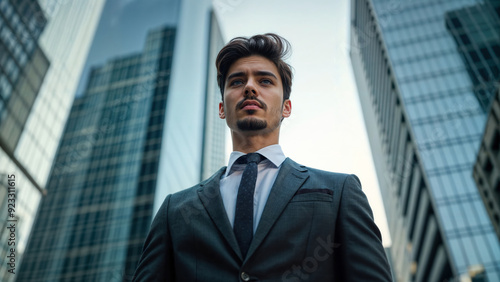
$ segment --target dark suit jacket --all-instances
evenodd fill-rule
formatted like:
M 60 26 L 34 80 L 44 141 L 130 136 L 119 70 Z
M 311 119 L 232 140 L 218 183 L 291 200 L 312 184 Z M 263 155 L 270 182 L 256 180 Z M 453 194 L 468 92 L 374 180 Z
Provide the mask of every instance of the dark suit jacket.
M 168 196 L 156 215 L 144 245 L 143 253 L 136 271 L 134 281 L 319 281 L 392 281 L 389 266 L 381 241 L 380 233 L 375 223 L 366 197 L 356 176 L 322 171 L 301 166 L 288 158 L 283 163 L 270 194 L 246 257 L 242 257 L 220 196 L 219 181 L 226 168 L 222 168 L 209 179 L 193 187 Z

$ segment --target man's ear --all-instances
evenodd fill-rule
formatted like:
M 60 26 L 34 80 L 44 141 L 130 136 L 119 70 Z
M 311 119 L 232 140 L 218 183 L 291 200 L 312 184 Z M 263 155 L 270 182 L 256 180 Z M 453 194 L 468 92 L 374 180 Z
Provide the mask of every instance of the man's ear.
M 221 119 L 225 119 L 224 107 L 223 102 L 220 102 L 219 105 L 219 116 Z
M 283 108 L 282 115 L 283 118 L 288 118 L 291 114 L 292 107 L 291 102 L 291 100 L 287 99 L 286 99 L 283 104 Z

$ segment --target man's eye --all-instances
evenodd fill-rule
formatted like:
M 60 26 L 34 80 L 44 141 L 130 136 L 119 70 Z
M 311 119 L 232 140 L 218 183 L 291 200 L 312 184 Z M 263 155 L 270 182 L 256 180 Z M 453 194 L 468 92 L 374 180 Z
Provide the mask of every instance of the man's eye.
M 233 80 L 235 81 L 231 81 L 230 86 L 237 86 L 242 84 L 244 83 L 240 80 Z
M 262 82 L 260 83 L 267 84 L 272 84 L 272 81 L 269 79 L 264 79 L 260 81 Z

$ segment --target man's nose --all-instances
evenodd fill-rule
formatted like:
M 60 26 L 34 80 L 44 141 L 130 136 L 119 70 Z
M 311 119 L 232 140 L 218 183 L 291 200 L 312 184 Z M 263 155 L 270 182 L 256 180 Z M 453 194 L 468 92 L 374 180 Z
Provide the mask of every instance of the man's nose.
M 256 96 L 257 94 L 257 90 L 255 86 L 255 83 L 253 79 L 249 79 L 246 84 L 245 87 L 245 96 Z

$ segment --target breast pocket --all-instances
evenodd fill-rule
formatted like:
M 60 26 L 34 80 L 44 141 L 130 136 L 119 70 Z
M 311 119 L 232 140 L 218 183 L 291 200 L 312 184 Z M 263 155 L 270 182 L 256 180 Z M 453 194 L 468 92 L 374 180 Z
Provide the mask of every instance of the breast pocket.
M 332 190 L 324 191 L 327 190 L 300 189 L 289 202 L 287 206 L 280 216 L 273 227 L 271 233 L 267 238 L 274 238 L 269 242 L 269 246 L 276 250 L 275 252 L 280 254 L 287 253 L 296 258 L 299 265 L 308 257 L 310 256 L 318 244 L 317 238 L 329 238 L 334 234 L 335 220 L 334 194 Z
M 333 191 L 328 189 L 300 189 L 291 200 L 290 202 L 308 202 L 315 201 L 328 202 L 332 202 L 333 200 Z

